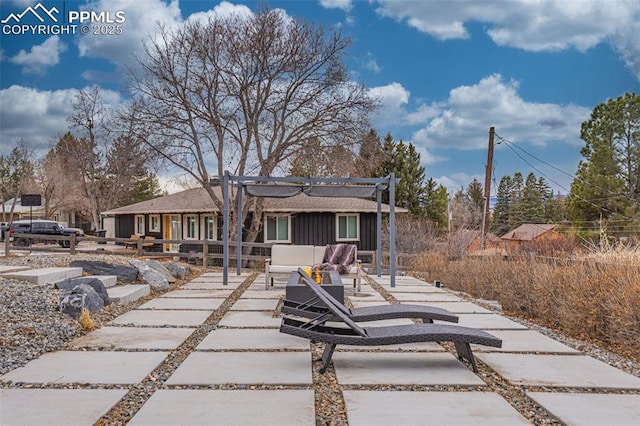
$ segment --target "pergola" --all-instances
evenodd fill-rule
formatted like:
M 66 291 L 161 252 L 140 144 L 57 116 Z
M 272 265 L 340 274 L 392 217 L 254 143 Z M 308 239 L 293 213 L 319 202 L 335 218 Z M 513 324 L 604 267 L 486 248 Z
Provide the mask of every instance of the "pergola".
M 237 218 L 241 217 L 243 197 L 243 192 L 253 196 L 279 198 L 293 196 L 303 192 L 310 196 L 353 197 L 359 198 L 376 196 L 377 204 L 377 225 L 376 248 L 378 253 L 377 260 L 377 274 L 381 277 L 382 263 L 382 191 L 389 190 L 389 196 L 390 216 L 389 220 L 390 230 L 389 240 L 390 250 L 390 277 L 391 287 L 395 287 L 395 185 L 397 181 L 393 173 L 383 178 L 326 178 L 243 176 L 235 176 L 226 171 L 221 179 L 223 198 L 223 285 L 228 285 L 230 199 L 229 194 L 230 185 L 234 185 L 238 188 L 237 197 Z M 236 256 L 237 276 L 241 275 L 242 239 L 242 221 L 237 219 L 237 245 Z

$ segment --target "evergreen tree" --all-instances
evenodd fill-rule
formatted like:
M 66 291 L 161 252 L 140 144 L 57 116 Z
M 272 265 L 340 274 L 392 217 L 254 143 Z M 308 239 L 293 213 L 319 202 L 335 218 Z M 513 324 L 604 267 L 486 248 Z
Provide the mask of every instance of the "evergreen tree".
M 424 216 L 424 204 L 426 197 L 424 181 L 425 168 L 420 165 L 420 156 L 412 144 L 406 144 L 402 141 L 394 143 L 390 135 L 386 136 L 383 146 L 383 150 L 385 153 L 385 161 L 382 168 L 384 176 L 394 172 L 396 178 L 400 179 L 395 188 L 395 195 L 396 205 L 408 209 L 413 216 Z M 388 192 L 383 193 L 383 200 L 388 203 Z
M 435 223 L 438 228 L 446 231 L 448 223 L 447 211 L 448 199 L 448 193 L 445 187 L 439 184 L 431 177 L 426 184 L 426 198 L 424 204 L 424 214 L 426 218 Z
M 572 220 L 582 222 L 613 218 L 620 215 L 632 216 L 637 214 L 637 207 L 640 200 L 640 97 L 628 93 L 623 96 L 597 105 L 592 112 L 590 119 L 582 123 L 581 136 L 586 145 L 580 150 L 584 158 L 579 164 L 568 199 L 568 214 Z
M 502 235 L 510 230 L 510 225 L 509 221 L 510 215 L 512 196 L 512 177 L 507 175 L 502 177 L 499 183 L 497 191 L 497 198 L 493 213 L 490 229 L 498 235 Z
M 383 164 L 385 160 L 385 153 L 382 141 L 375 130 L 371 129 L 364 137 L 361 142 L 359 152 L 355 160 L 354 175 L 361 177 L 384 177 Z
M 533 173 L 530 173 L 527 177 L 523 190 L 519 207 L 521 212 L 520 220 L 524 223 L 545 223 L 544 210 L 544 201 L 545 195 L 539 185 L 539 182 Z

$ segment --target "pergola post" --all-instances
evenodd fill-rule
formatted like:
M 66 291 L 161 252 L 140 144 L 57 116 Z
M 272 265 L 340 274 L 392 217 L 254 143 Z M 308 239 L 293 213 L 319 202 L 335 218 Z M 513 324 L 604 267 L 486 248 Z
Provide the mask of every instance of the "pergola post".
M 238 181 L 237 188 L 237 250 L 237 258 L 236 262 L 237 270 L 237 276 L 241 276 L 242 258 L 242 219 L 242 197 L 243 189 L 242 184 Z
M 382 190 L 379 184 L 376 189 L 377 208 L 377 212 L 376 221 L 377 222 L 376 249 L 377 253 L 376 258 L 376 272 L 378 277 L 381 277 L 382 273 L 382 221 Z
M 230 218 L 229 205 L 229 172 L 225 170 L 223 177 L 223 251 L 223 285 L 228 285 L 229 249 L 229 222 Z
M 392 173 L 388 176 L 390 177 L 389 188 L 389 195 L 390 217 L 389 221 L 390 227 L 390 284 L 393 289 L 395 286 L 395 277 L 396 271 L 395 254 L 396 250 L 395 235 L 395 175 L 396 174 Z

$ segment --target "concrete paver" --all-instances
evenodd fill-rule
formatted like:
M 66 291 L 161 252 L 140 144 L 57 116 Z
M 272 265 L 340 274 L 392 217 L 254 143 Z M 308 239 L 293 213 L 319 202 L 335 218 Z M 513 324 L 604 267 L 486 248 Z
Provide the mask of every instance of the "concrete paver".
M 497 314 L 457 314 L 459 319 L 458 325 L 489 330 L 498 329 L 503 329 L 524 330 L 528 328 L 523 325 Z M 434 321 L 437 323 L 447 323 L 440 321 Z
M 274 311 L 278 307 L 279 301 L 278 299 L 248 299 L 242 298 L 232 305 L 230 309 L 234 311 L 244 311 L 261 310 L 265 310 Z
M 93 424 L 108 411 L 127 393 L 127 389 L 1 389 L 0 394 L 0 424 L 4 425 L 19 426 L 45 425 L 50 426 L 86 425 Z
M 222 425 L 315 425 L 314 394 L 312 390 L 158 390 L 128 424 L 132 426 L 139 425 L 209 425 L 217 424 Z
M 503 340 L 502 348 L 498 348 L 472 344 L 472 350 L 476 351 L 493 352 L 544 352 L 553 353 L 580 354 L 580 351 L 572 348 L 533 330 L 491 330 L 489 333 Z
M 78 267 L 51 267 L 49 268 L 42 268 L 11 272 L 2 274 L 4 277 L 32 282 L 39 285 L 50 284 L 69 278 L 73 278 L 82 276 L 82 268 Z
M 145 309 L 170 310 L 174 309 L 193 310 L 214 310 L 219 308 L 224 301 L 224 299 L 218 298 L 156 298 L 138 307 L 138 309 L 144 310 Z
M 407 293 L 395 292 L 391 294 L 399 301 L 402 302 L 420 302 L 418 301 L 429 302 L 433 301 L 436 302 L 458 302 L 463 300 L 459 297 L 454 295 L 446 292 L 413 293 Z
M 230 282 L 226 287 L 220 282 L 213 283 L 211 282 L 199 282 L 193 280 L 181 286 L 182 289 L 189 290 L 206 290 L 221 289 L 219 290 L 226 289 L 234 289 L 238 287 L 240 283 L 234 283 Z
M 336 372 L 338 383 L 342 385 L 373 385 L 384 384 L 407 385 L 485 385 L 484 382 L 450 353 L 405 353 L 383 352 L 358 352 L 336 351 L 332 358 Z
M 485 425 L 489 426 L 502 425 L 508 426 L 515 425 L 526 425 L 531 424 L 503 399 L 495 393 L 487 392 L 426 392 L 390 391 L 344 391 L 344 395 L 347 411 L 347 417 L 350 426 L 374 426 L 432 424 L 437 425 Z
M 273 316 L 273 312 L 267 311 L 230 311 L 219 321 L 219 326 L 228 327 L 264 327 L 279 328 L 281 323 L 281 318 Z
M 131 349 L 162 350 L 172 350 L 176 348 L 194 332 L 195 328 L 162 328 L 140 327 L 120 327 L 104 326 L 72 341 L 71 345 L 75 347 L 96 348 Z
M 311 354 L 307 352 L 193 352 L 182 363 L 174 373 L 165 383 L 169 385 L 212 385 L 232 383 L 237 384 L 268 384 L 307 385 L 312 383 L 311 364 Z
M 598 426 L 602 425 L 631 426 L 636 426 L 640 424 L 640 395 L 577 393 L 563 393 L 527 392 L 527 395 L 557 418 L 567 425 L 591 425 Z
M 243 293 L 242 298 L 247 299 L 251 298 L 252 299 L 279 299 L 284 296 L 285 293 L 284 288 L 277 290 L 271 290 L 267 291 L 263 290 L 248 290 Z
M 103 351 L 59 351 L 47 353 L 23 366 L 4 375 L 2 379 L 7 381 L 31 383 L 83 383 L 106 384 L 135 384 L 143 380 L 145 376 L 159 365 L 167 355 L 167 352 L 125 352 Z
M 116 324 L 140 326 L 196 326 L 201 324 L 214 312 L 211 310 L 132 310 L 117 317 L 108 324 Z
M 163 298 L 220 298 L 224 299 L 228 297 L 233 291 L 232 289 L 220 289 L 198 290 L 181 289 L 177 289 L 163 294 L 158 297 Z
M 515 354 L 495 353 L 482 353 L 478 352 L 475 356 L 487 364 L 503 377 L 513 384 L 519 385 L 540 386 L 573 387 L 631 389 L 640 389 L 640 378 L 633 376 L 588 356 Z
M 493 313 L 491 310 L 487 309 L 476 304 L 471 302 L 461 301 L 463 302 L 411 302 L 414 304 L 421 305 L 425 305 L 445 309 L 455 314 L 468 313 L 475 313 L 479 314 L 484 313 L 488 314 Z
M 127 285 L 123 285 L 111 287 L 107 289 L 111 302 L 117 304 L 126 304 L 137 300 L 150 294 L 150 286 L 146 284 L 129 284 Z
M 207 335 L 196 348 L 196 350 L 299 350 L 309 350 L 310 348 L 308 340 L 280 333 L 278 329 L 216 329 Z

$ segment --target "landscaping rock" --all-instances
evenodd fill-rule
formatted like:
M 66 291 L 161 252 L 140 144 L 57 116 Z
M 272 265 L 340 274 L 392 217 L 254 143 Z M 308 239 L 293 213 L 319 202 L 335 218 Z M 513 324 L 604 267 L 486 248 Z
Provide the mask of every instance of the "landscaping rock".
M 99 279 L 95 278 L 88 278 L 80 277 L 78 278 L 74 278 L 68 279 L 58 282 L 54 284 L 55 288 L 71 291 L 77 286 L 83 284 L 91 286 L 102 298 L 105 306 L 109 305 L 111 302 L 106 288 L 103 283 Z
M 138 275 L 138 271 L 136 268 L 111 264 L 106 262 L 96 261 L 79 260 L 70 262 L 70 265 L 74 267 L 82 267 L 84 271 L 92 275 L 115 275 L 118 277 L 118 281 L 126 283 L 130 283 L 136 280 Z
M 190 267 L 186 265 L 182 265 L 175 262 L 164 262 L 165 267 L 175 278 L 181 279 L 187 277 L 191 272 Z
M 79 318 L 83 309 L 87 309 L 91 312 L 95 312 L 98 311 L 104 307 L 104 302 L 102 298 L 90 285 L 85 284 L 81 284 L 74 287 L 69 294 L 61 295 L 59 301 L 59 306 L 61 311 L 69 315 L 75 319 Z
M 151 259 L 153 260 L 148 260 L 146 261 L 147 265 L 161 273 L 168 281 L 170 283 L 172 283 L 176 281 L 176 277 L 173 276 L 170 271 L 166 268 L 162 262 L 155 260 Z
M 162 273 L 152 268 L 144 262 L 136 260 L 129 260 L 130 264 L 134 266 L 137 270 L 139 279 L 150 286 L 156 290 L 166 290 L 169 288 L 169 284 L 168 280 L 164 277 Z

